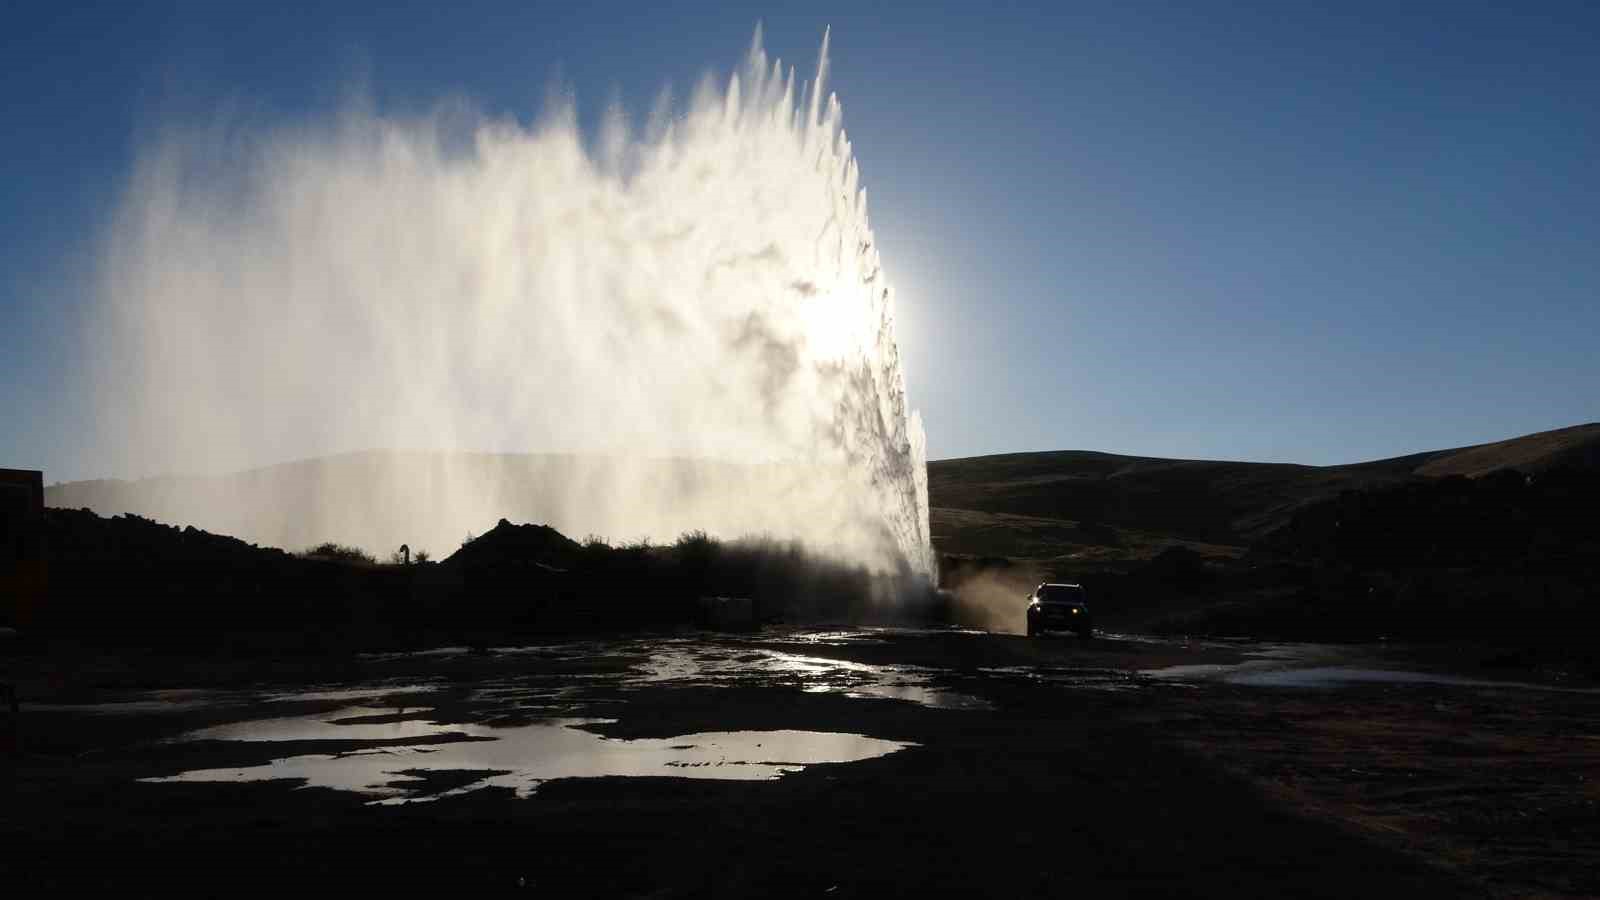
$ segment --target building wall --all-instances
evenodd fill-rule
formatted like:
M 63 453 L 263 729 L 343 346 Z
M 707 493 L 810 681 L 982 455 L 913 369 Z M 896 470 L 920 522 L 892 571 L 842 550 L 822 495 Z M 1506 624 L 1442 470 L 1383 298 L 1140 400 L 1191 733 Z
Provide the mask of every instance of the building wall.
M 43 477 L 41 471 L 0 469 L 0 624 L 25 628 L 44 596 L 45 572 L 43 537 Z

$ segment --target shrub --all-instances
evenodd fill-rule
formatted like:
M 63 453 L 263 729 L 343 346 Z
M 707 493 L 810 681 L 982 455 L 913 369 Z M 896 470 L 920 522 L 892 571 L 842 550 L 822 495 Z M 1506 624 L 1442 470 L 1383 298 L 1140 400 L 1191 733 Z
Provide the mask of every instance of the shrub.
M 347 563 L 373 565 L 377 563 L 375 557 L 358 547 L 343 545 L 330 541 L 308 549 L 301 555 L 308 558 L 322 559 Z

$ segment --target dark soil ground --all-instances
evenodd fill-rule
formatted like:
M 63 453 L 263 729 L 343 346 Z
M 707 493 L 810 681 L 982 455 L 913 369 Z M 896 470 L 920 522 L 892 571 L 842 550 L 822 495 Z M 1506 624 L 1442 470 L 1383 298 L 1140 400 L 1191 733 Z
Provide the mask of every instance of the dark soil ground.
M 125 895 L 282 893 L 283 889 L 515 892 L 561 896 L 1188 896 L 1552 896 L 1600 893 L 1600 695 L 1570 690 L 1405 683 L 1293 689 L 1230 684 L 1231 667 L 1361 665 L 1435 669 L 1446 663 L 1425 653 L 1314 648 L 1204 645 L 1119 636 L 1033 640 L 971 631 L 771 631 L 744 637 L 691 634 L 561 644 L 536 652 L 418 654 L 288 660 L 109 656 L 63 650 L 15 661 L 24 711 L 8 724 L 20 745 L 0 770 L 0 881 L 14 897 L 88 889 Z M 350 699 L 273 698 L 279 692 L 354 688 L 414 690 L 380 702 L 434 722 L 507 723 L 504 701 L 486 702 L 482 688 L 564 698 L 568 715 L 609 719 L 586 727 L 616 739 L 775 729 L 854 733 L 916 745 L 867 761 L 814 765 L 769 782 L 607 777 L 545 781 L 528 800 L 494 788 L 403 806 L 368 806 L 368 796 L 284 782 L 152 784 L 137 779 L 309 753 L 345 753 L 383 746 L 375 741 L 167 741 L 202 726 L 347 709 Z M 949 709 L 871 695 L 872 685 L 899 678 L 939 695 L 983 701 Z M 423 792 L 471 782 L 471 773 L 433 772 Z M 1140 673 L 1184 665 L 1178 677 Z

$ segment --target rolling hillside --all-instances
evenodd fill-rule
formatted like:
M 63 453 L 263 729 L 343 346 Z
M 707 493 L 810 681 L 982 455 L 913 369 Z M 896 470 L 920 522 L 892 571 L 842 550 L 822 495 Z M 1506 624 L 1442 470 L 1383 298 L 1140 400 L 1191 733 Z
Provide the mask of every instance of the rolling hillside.
M 576 539 L 593 535 L 624 542 L 650 535 L 666 542 L 695 529 L 731 537 L 774 531 L 797 534 L 841 508 L 806 504 L 817 496 L 795 488 L 831 477 L 828 470 L 814 466 L 743 465 L 702 460 L 561 454 L 514 454 L 372 451 L 327 456 L 221 475 L 68 482 L 46 486 L 45 505 L 60 508 L 88 508 L 102 515 L 133 513 L 165 523 L 189 525 L 268 546 L 297 550 L 328 541 L 352 544 L 384 557 L 403 543 L 444 557 L 456 549 L 467 536 L 494 526 L 498 519 L 547 524 Z
M 936 461 L 928 465 L 934 542 L 940 552 L 1096 563 L 1147 559 L 1176 544 L 1207 555 L 1232 555 L 1284 523 L 1298 507 L 1345 490 L 1451 475 L 1478 476 L 1507 467 L 1533 472 L 1564 465 L 1600 466 L 1600 424 L 1588 424 L 1481 445 L 1340 466 L 1165 459 L 1083 451 L 1021 453 Z M 553 524 L 565 533 L 628 537 L 649 531 L 676 534 L 664 525 L 606 513 L 635 505 L 615 503 L 618 486 L 603 458 L 539 455 L 361 453 L 303 461 L 217 477 L 75 482 L 47 486 L 46 506 L 93 509 L 105 516 L 129 511 L 174 524 L 187 524 L 269 545 L 297 549 L 328 539 L 382 549 L 405 543 L 448 554 L 465 534 L 424 534 L 440 510 L 471 506 L 470 521 L 489 527 L 500 517 Z M 711 513 L 688 506 L 701 485 L 751 479 L 749 467 L 664 460 L 633 473 L 627 491 L 650 499 L 649 507 L 679 511 L 696 527 L 711 527 Z M 312 522 L 322 522 L 325 534 L 308 529 Z M 515 497 L 508 509 L 494 498 Z
M 1324 467 L 1287 464 L 1165 459 L 1083 451 L 1020 453 L 935 461 L 928 465 L 934 541 L 941 552 L 1035 558 L 1069 557 L 1085 561 L 1147 558 L 1176 543 L 1214 554 L 1232 553 L 1283 524 L 1300 506 L 1346 490 L 1452 475 L 1478 476 L 1506 468 L 1537 472 L 1561 466 L 1600 467 L 1600 423 L 1591 423 L 1477 446 L 1440 450 L 1362 463 Z

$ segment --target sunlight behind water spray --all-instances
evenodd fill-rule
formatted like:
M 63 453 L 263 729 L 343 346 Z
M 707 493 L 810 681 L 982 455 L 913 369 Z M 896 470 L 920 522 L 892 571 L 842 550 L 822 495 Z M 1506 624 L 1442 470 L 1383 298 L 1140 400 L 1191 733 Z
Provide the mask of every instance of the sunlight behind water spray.
M 285 547 L 337 539 L 385 552 L 403 541 L 444 551 L 503 517 L 547 521 L 569 534 L 670 539 L 689 529 L 790 538 L 876 566 L 931 574 L 924 441 L 919 418 L 908 410 L 895 336 L 893 295 L 868 224 L 866 197 L 835 98 L 825 94 L 826 37 L 816 78 L 808 86 L 764 54 L 759 32 L 742 69 L 719 87 L 706 83 L 679 115 L 664 105 L 638 135 L 618 111 L 588 143 L 570 106 L 548 113 L 533 127 L 478 116 L 463 130 L 458 111 L 411 119 L 352 111 L 331 121 L 245 133 L 224 128 L 180 130 L 146 150 L 106 244 L 97 327 L 103 454 L 131 473 L 216 473 L 358 450 L 408 451 L 380 463 L 349 462 L 382 473 L 372 491 L 279 487 L 275 468 L 162 495 L 153 512 Z M 518 478 L 504 475 L 510 459 L 482 453 L 574 453 L 555 469 L 546 457 Z

